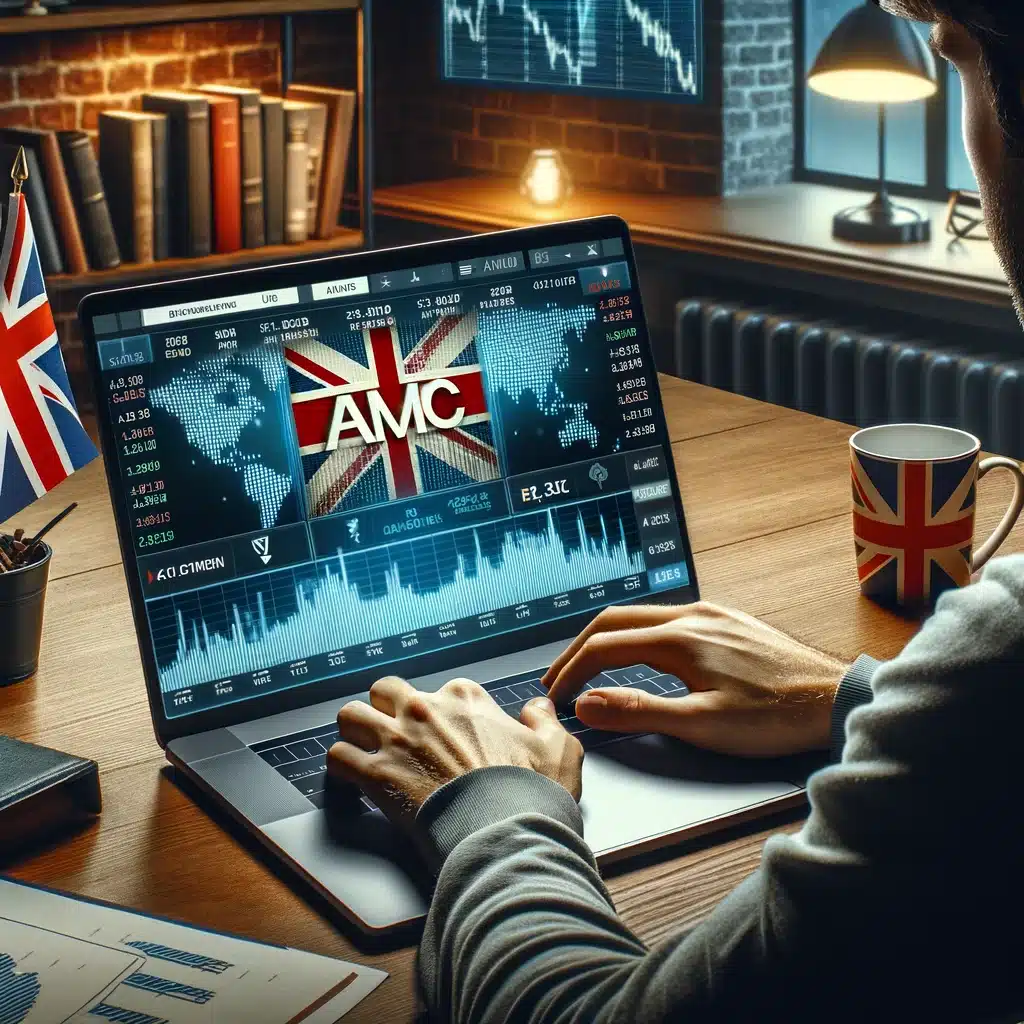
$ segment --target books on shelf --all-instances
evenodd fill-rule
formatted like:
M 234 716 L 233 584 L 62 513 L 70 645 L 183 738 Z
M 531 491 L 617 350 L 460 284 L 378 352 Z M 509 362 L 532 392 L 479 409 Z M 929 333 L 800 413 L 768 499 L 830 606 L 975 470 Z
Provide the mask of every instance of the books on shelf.
M 70 273 L 82 273 L 88 270 L 88 261 L 55 131 L 31 128 L 10 128 L 3 130 L 1 137 L 34 152 L 43 180 L 55 231 L 59 241 L 64 269 Z
M 25 146 L 28 174 L 23 189 L 37 244 L 42 271 L 45 275 L 65 273 L 65 266 L 52 215 L 40 164 L 35 149 Z M 8 141 L 0 132 L 0 166 L 13 167 L 21 142 Z
M 213 251 L 219 253 L 235 252 L 243 247 L 240 124 L 239 108 L 235 100 L 227 96 L 211 95 L 207 97 L 210 121 L 210 172 L 213 225 Z
M 308 199 L 309 181 L 308 160 L 309 110 L 301 105 L 285 103 L 283 107 L 286 146 L 284 165 L 285 191 L 285 240 L 289 243 L 301 243 L 309 238 Z
M 242 245 L 246 248 L 257 248 L 265 245 L 263 158 L 260 92 L 255 89 L 218 85 L 200 86 L 200 91 L 217 97 L 229 99 L 234 105 L 239 124 L 241 182 L 241 223 Z
M 68 130 L 57 133 L 75 209 L 86 250 L 86 254 L 90 268 L 104 270 L 116 268 L 121 262 L 121 255 L 113 225 L 99 165 L 88 134 L 83 131 Z
M 323 239 L 329 238 L 335 233 L 340 217 L 356 102 L 355 91 L 308 85 L 290 85 L 287 91 L 288 98 L 323 105 L 327 114 L 322 146 L 319 195 L 315 223 L 311 220 L 310 226 L 316 237 Z
M 0 161 L 12 166 L 20 146 L 25 146 L 29 171 L 25 191 L 39 247 L 42 270 L 46 275 L 77 274 L 172 258 L 188 258 L 330 238 L 338 231 L 352 140 L 356 98 L 352 91 L 306 85 L 289 87 L 286 96 L 263 96 L 258 90 L 213 84 L 190 90 L 152 90 L 141 95 L 141 110 L 110 110 L 99 114 L 97 139 L 86 132 L 17 128 L 0 129 Z
M 260 96 L 262 145 L 265 236 L 267 245 L 279 245 L 285 242 L 285 145 L 283 101 L 278 97 Z
M 164 122 L 162 115 L 132 111 L 119 110 L 100 113 L 99 118 L 99 164 L 101 176 L 110 192 L 108 202 L 118 246 L 125 260 L 132 262 L 151 262 L 155 259 L 156 248 L 154 123 Z
M 168 175 L 171 228 L 170 235 L 170 255 L 180 257 L 199 257 L 209 255 L 212 250 L 210 134 L 209 101 L 199 94 L 167 90 L 143 93 L 142 106 L 144 111 L 165 114 L 167 118 L 169 159 Z
M 153 161 L 153 238 L 154 260 L 167 259 L 171 253 L 171 204 L 169 174 L 170 162 L 170 136 L 167 116 L 163 114 L 151 113 L 147 115 L 151 120 Z
M 308 237 L 315 237 L 321 194 L 323 150 L 327 126 L 327 109 L 324 103 L 293 99 L 285 99 L 285 110 L 302 110 L 306 112 L 307 122 L 306 140 L 307 148 L 307 185 L 306 189 L 307 209 L 307 227 Z

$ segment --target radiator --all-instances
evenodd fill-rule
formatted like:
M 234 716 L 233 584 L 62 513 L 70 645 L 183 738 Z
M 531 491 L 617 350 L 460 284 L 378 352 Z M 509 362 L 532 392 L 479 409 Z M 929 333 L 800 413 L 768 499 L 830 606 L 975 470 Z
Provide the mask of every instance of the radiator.
M 688 299 L 677 303 L 673 359 L 676 376 L 772 403 L 863 427 L 890 422 L 926 422 L 959 427 L 981 438 L 984 449 L 1019 459 L 1024 457 L 1024 363 L 1004 356 L 943 348 L 920 340 L 886 337 L 822 321 L 812 322 L 775 311 L 750 309 L 709 299 Z

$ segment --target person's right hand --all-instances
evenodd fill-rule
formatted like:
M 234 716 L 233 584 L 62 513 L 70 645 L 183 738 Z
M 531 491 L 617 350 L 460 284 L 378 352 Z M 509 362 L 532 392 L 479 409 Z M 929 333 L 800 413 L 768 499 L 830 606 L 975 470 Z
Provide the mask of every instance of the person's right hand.
M 603 669 L 645 664 L 681 679 L 692 692 L 681 698 L 659 697 L 635 688 L 608 687 L 585 691 L 576 701 L 576 716 L 587 726 L 617 732 L 653 732 L 671 736 L 713 751 L 740 756 L 779 756 L 828 747 L 832 705 L 839 684 L 848 666 L 799 642 L 745 614 L 702 603 L 688 605 L 611 607 L 600 613 L 550 668 L 543 681 L 556 704 L 564 704 Z

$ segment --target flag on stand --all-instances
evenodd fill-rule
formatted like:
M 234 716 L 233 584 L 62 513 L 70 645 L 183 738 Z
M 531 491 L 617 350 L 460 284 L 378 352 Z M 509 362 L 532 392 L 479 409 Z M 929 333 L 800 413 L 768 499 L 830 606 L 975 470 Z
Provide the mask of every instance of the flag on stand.
M 10 195 L 0 254 L 0 522 L 12 517 L 96 457 L 97 452 L 84 427 L 75 405 L 46 292 L 33 231 L 21 185 L 26 175 L 20 157 L 15 169 L 15 192 Z

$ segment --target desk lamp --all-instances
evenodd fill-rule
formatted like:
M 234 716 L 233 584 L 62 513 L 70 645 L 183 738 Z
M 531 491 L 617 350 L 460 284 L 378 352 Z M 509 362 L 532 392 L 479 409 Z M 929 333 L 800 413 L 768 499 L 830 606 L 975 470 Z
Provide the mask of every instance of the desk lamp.
M 809 87 L 826 96 L 857 102 L 877 104 L 879 127 L 879 189 L 869 204 L 843 210 L 833 218 L 833 233 L 836 238 L 850 241 L 889 244 L 925 242 L 931 238 L 929 220 L 912 208 L 895 204 L 888 194 L 886 178 L 886 104 L 926 99 L 937 91 L 936 62 L 927 46 L 910 23 L 886 13 L 869 1 L 851 11 L 842 19 L 822 46 L 807 79 Z

